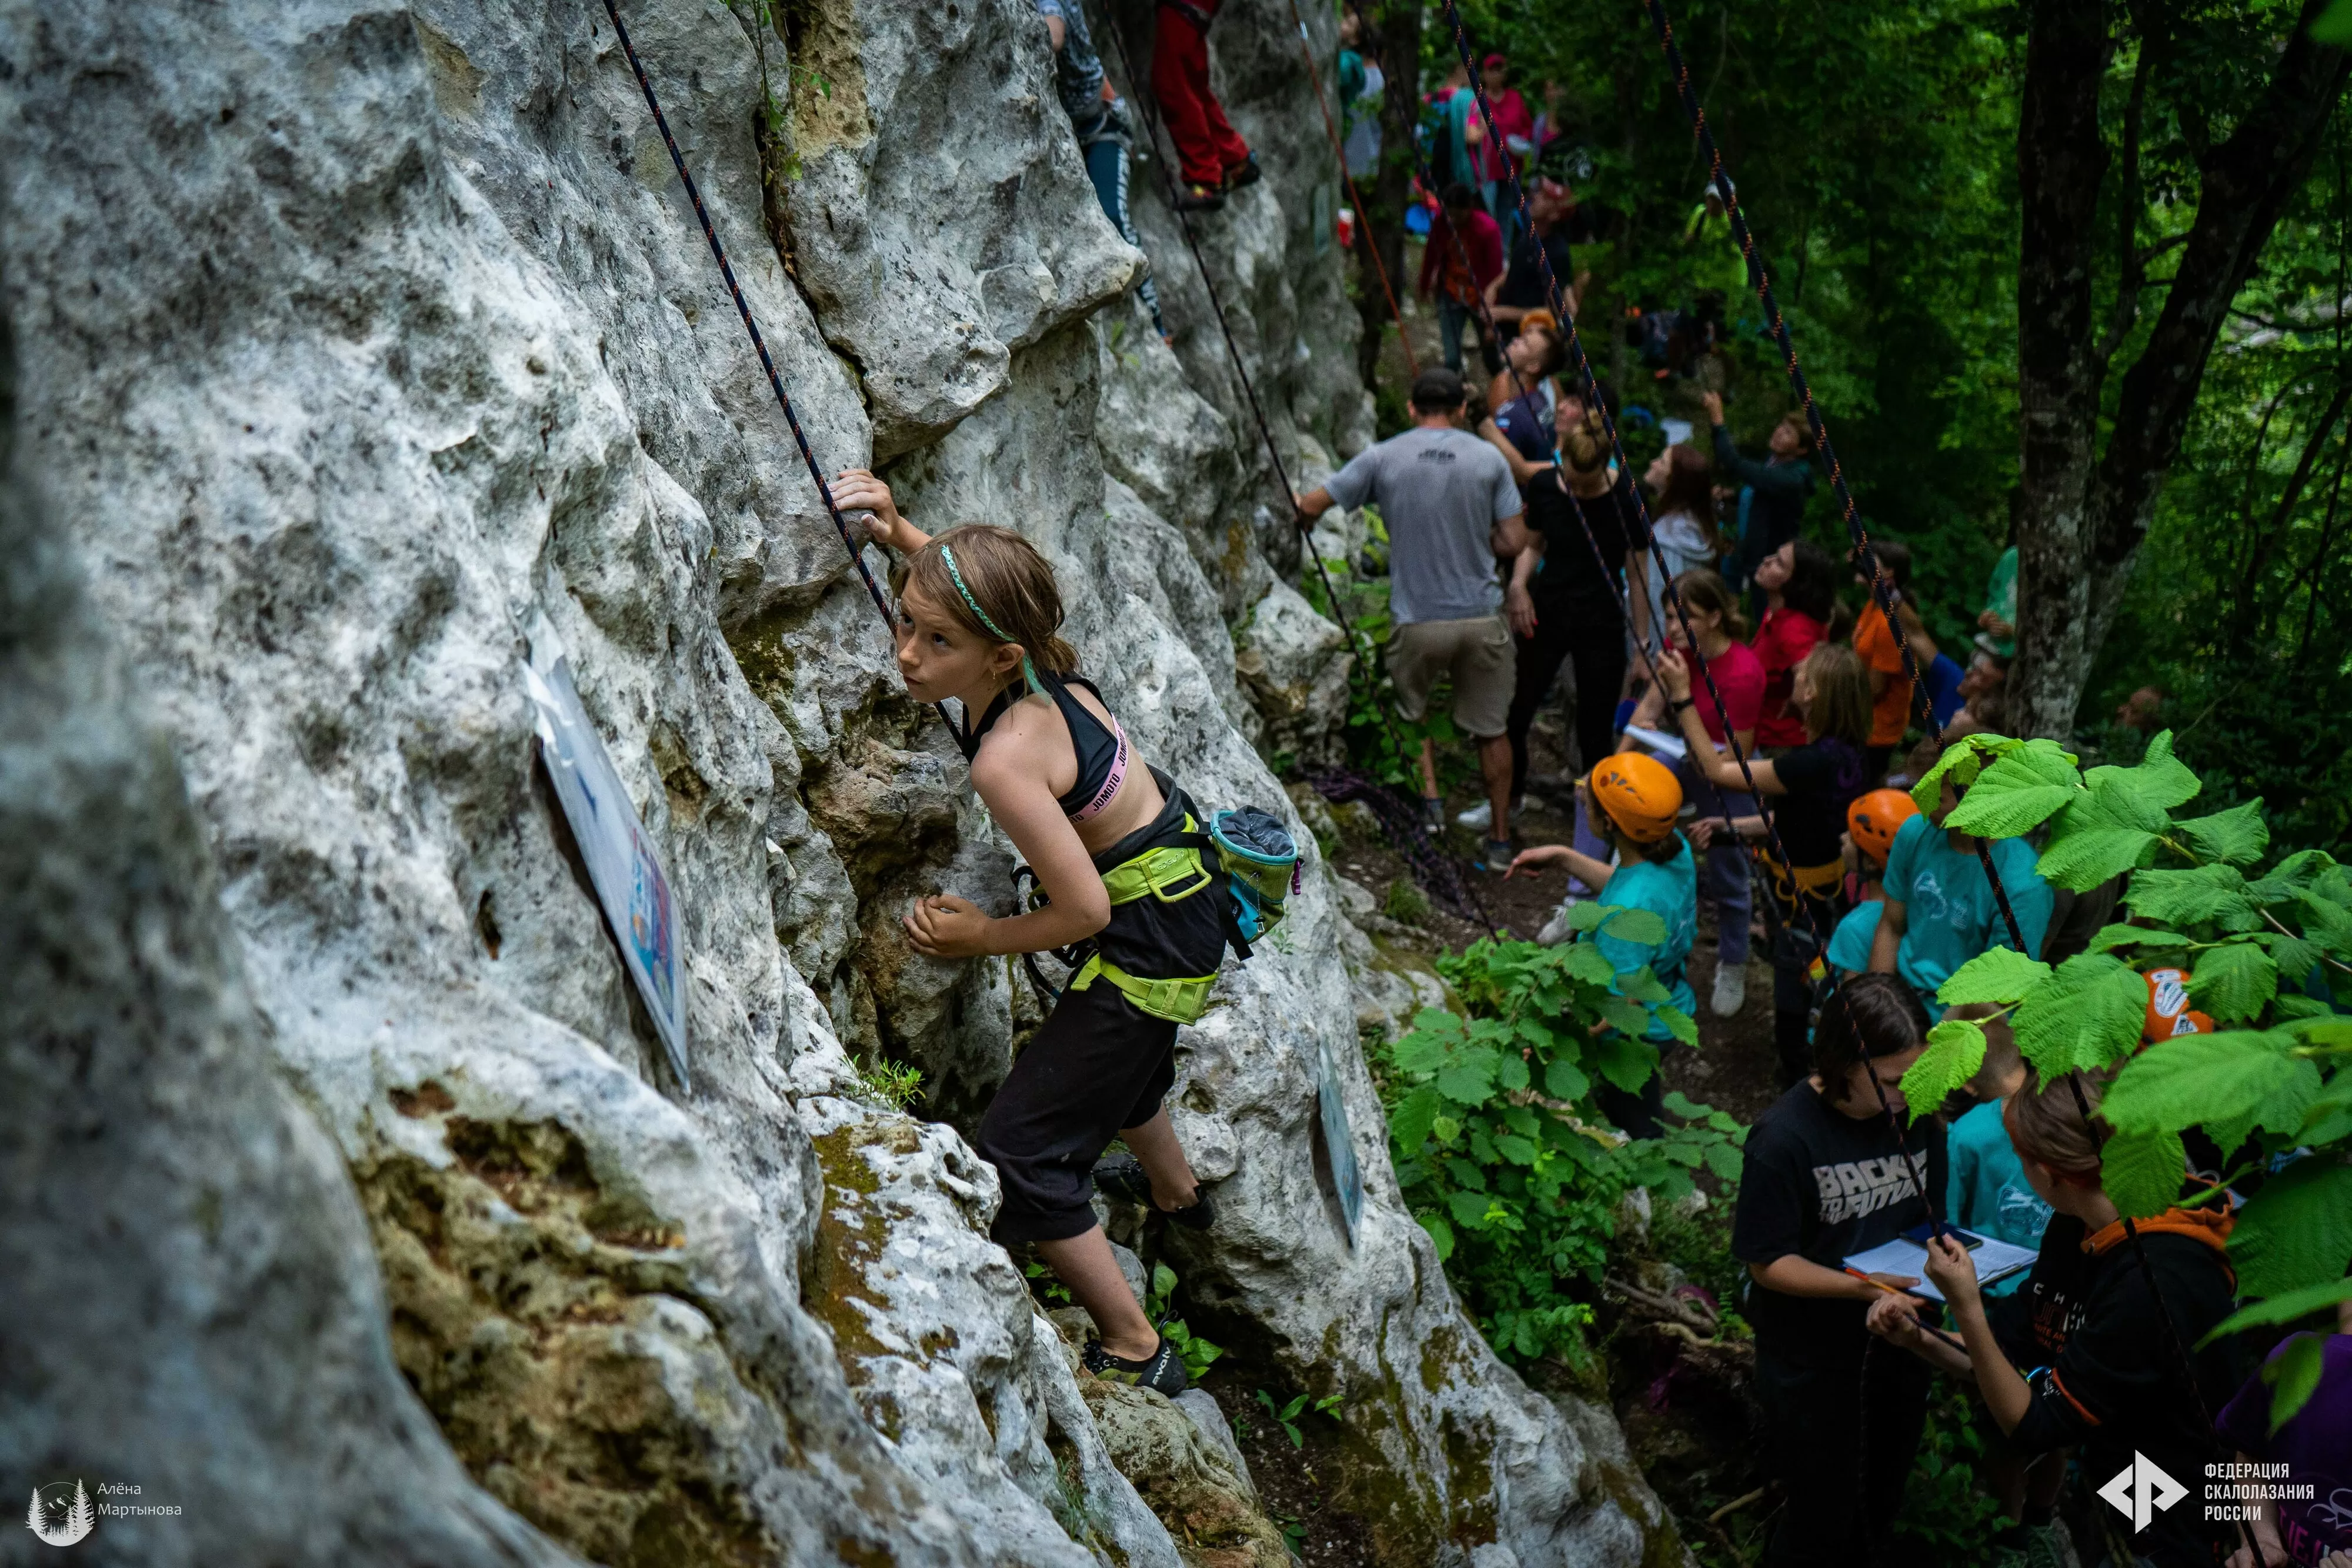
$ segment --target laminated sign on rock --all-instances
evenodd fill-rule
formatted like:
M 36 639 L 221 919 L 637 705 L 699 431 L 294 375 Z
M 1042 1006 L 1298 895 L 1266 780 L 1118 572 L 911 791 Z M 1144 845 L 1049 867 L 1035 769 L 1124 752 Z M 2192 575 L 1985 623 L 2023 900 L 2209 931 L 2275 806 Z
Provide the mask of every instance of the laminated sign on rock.
M 533 637 L 524 671 L 542 760 L 608 921 L 616 946 L 657 1031 L 680 1088 L 690 1094 L 682 935 L 669 880 L 601 740 L 584 712 L 560 644 L 551 629 L 541 626 Z

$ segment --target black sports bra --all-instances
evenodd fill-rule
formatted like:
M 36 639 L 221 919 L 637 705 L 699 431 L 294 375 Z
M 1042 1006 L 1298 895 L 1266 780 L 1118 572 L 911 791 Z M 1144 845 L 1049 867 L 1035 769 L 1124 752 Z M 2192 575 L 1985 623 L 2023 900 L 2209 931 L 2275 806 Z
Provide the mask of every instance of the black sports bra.
M 1068 694 L 1067 685 L 1080 685 L 1101 700 L 1100 689 L 1082 676 L 1057 677 L 1042 671 L 1039 679 L 1062 713 L 1069 731 L 1077 763 L 1077 779 L 1072 789 L 1058 797 L 1058 803 L 1072 822 L 1085 822 L 1107 807 L 1118 793 L 1128 771 L 1130 747 L 1115 716 L 1108 729 L 1083 704 Z M 1008 686 L 992 701 L 976 728 L 959 725 L 956 737 L 968 762 L 976 756 L 981 741 L 1002 713 L 1027 692 L 1022 688 Z

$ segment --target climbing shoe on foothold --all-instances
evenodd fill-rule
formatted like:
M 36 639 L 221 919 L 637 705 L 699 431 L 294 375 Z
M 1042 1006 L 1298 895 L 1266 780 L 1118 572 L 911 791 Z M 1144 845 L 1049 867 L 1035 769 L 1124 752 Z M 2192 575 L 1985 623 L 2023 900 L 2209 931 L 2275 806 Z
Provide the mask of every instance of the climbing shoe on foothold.
M 1154 1390 L 1172 1398 L 1189 1387 L 1189 1377 L 1178 1353 L 1162 1334 L 1153 1356 L 1140 1362 L 1111 1355 L 1097 1340 L 1088 1340 L 1081 1355 L 1085 1370 L 1099 1379 Z
M 1203 211 L 1220 209 L 1224 204 L 1224 194 L 1219 187 L 1203 184 L 1188 184 L 1180 191 L 1175 199 L 1175 205 L 1179 211 Z
M 1135 1156 L 1121 1154 L 1104 1159 L 1094 1166 L 1092 1173 L 1096 1187 L 1107 1196 L 1143 1206 L 1187 1228 L 1206 1229 L 1213 1223 L 1213 1212 L 1206 1194 L 1196 1189 L 1197 1202 L 1190 1207 L 1171 1210 L 1160 1208 L 1154 1198 L 1149 1177 Z
M 1262 171 L 1254 152 L 1250 152 L 1242 163 L 1224 170 L 1223 189 L 1227 194 L 1257 183 L 1262 177 Z

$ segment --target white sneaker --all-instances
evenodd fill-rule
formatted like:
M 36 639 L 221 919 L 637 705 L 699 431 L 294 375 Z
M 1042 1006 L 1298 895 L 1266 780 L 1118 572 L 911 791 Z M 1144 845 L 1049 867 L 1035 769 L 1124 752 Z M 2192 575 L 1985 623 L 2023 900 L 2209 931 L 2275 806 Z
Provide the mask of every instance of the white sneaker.
M 1571 890 L 1565 895 L 1537 935 L 1537 944 L 1548 946 L 1559 945 L 1573 939 L 1577 933 L 1570 922 L 1570 912 L 1577 904 L 1585 900 L 1587 895 Z
M 1457 825 L 1465 829 L 1484 832 L 1491 827 L 1493 817 L 1491 802 L 1483 802 L 1457 814 L 1454 819 Z
M 1711 1009 L 1718 1018 L 1729 1018 L 1738 1015 L 1743 1007 L 1747 992 L 1745 966 L 1718 966 L 1715 977 L 1711 999 Z

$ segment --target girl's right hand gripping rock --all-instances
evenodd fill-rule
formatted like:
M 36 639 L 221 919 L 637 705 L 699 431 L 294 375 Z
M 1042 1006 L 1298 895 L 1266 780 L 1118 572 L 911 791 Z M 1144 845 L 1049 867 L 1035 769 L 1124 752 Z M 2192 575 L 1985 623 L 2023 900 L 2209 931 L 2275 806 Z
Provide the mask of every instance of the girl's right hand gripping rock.
M 904 921 L 911 944 L 925 956 L 941 959 L 958 959 L 982 955 L 989 951 L 985 939 L 992 919 L 969 900 L 956 895 L 941 894 L 920 898 Z

